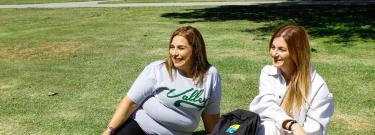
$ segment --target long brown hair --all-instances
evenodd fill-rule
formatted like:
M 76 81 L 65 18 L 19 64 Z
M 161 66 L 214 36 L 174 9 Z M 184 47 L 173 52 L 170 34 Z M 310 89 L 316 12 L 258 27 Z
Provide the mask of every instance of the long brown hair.
M 193 80 L 194 80 L 196 85 L 200 84 L 204 81 L 203 80 L 205 74 L 208 70 L 211 65 L 209 63 L 207 59 L 205 47 L 205 43 L 201 34 L 197 29 L 191 26 L 185 26 L 179 28 L 173 32 L 170 38 L 170 42 L 169 43 L 171 44 L 174 37 L 177 36 L 181 36 L 187 39 L 187 40 L 192 48 L 192 56 L 193 64 L 191 68 L 192 68 Z M 171 80 L 173 80 L 173 77 L 172 72 L 175 68 L 173 64 L 172 58 L 170 54 L 169 54 L 165 60 L 166 66 L 167 69 Z
M 281 104 L 282 107 L 290 116 L 300 111 L 301 107 L 307 104 L 307 98 L 310 94 L 311 80 L 311 60 L 310 47 L 308 39 L 308 35 L 304 27 L 294 24 L 283 26 L 276 30 L 273 35 L 269 43 L 269 51 L 271 48 L 273 40 L 277 37 L 282 37 L 286 41 L 291 60 L 292 60 L 296 70 L 292 75 L 285 95 Z

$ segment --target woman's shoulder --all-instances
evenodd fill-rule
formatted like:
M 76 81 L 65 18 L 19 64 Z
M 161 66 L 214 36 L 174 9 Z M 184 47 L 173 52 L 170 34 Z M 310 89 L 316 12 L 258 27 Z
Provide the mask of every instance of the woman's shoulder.
M 219 72 L 217 68 L 212 65 L 211 65 L 208 71 L 206 71 L 210 74 L 219 74 Z
M 329 99 L 327 98 L 332 97 L 332 95 L 329 90 L 328 87 L 327 83 L 325 81 L 317 72 L 313 66 L 312 71 L 312 89 L 311 93 L 315 100 L 316 99 Z
M 315 68 L 316 67 L 312 67 L 311 77 L 313 78 L 311 78 L 313 85 L 321 85 L 326 84 L 326 83 L 322 77 L 318 74 Z
M 145 68 L 145 70 L 147 70 L 154 71 L 159 70 L 163 68 L 165 64 L 164 60 L 156 60 L 158 61 L 154 61 L 148 64 Z

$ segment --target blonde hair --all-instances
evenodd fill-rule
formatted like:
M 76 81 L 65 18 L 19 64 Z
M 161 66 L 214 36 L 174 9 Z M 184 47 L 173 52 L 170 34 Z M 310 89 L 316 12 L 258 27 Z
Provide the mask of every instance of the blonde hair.
M 269 51 L 271 48 L 273 40 L 277 37 L 282 37 L 286 42 L 288 46 L 288 50 L 292 61 L 295 67 L 296 71 L 292 75 L 285 95 L 281 104 L 282 108 L 287 112 L 287 114 L 291 116 L 296 113 L 300 111 L 301 107 L 307 104 L 307 98 L 310 94 L 311 80 L 311 60 L 310 47 L 308 39 L 308 35 L 304 27 L 292 24 L 292 25 L 283 26 L 276 30 L 273 35 L 270 41 L 269 46 Z
M 176 31 L 174 31 L 170 38 L 170 42 L 169 43 L 171 44 L 174 37 L 177 36 L 181 36 L 185 38 L 189 43 L 189 44 L 192 48 L 192 56 L 193 64 L 191 68 L 192 68 L 193 80 L 194 80 L 196 85 L 198 85 L 202 83 L 204 78 L 205 73 L 206 73 L 211 65 L 209 63 L 207 59 L 205 47 L 205 43 L 201 34 L 197 29 L 191 26 L 186 26 L 178 28 Z M 171 55 L 169 54 L 165 60 L 166 66 L 167 69 L 171 80 L 173 80 L 172 72 L 175 67 L 174 67 Z

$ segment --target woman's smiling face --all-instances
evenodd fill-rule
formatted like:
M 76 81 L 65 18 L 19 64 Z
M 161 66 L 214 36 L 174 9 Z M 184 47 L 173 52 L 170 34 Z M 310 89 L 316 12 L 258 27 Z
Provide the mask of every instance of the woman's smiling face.
M 283 70 L 287 70 L 292 69 L 294 64 L 293 63 L 291 59 L 290 54 L 288 48 L 288 46 L 285 40 L 281 37 L 275 37 L 273 41 L 270 50 L 270 54 L 272 58 L 273 65 Z
M 171 44 L 170 43 L 169 54 L 170 54 L 175 68 L 176 68 L 183 71 L 186 74 L 190 74 L 192 70 L 192 51 L 193 51 L 191 46 L 186 38 L 182 37 L 183 36 L 175 35 L 177 36 L 173 37 Z

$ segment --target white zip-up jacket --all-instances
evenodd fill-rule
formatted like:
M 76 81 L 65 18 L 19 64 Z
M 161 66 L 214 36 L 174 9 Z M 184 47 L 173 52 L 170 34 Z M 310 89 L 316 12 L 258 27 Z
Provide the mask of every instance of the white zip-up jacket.
M 269 119 L 275 122 L 277 128 L 282 129 L 281 126 L 284 121 L 288 119 L 293 119 L 302 125 L 307 134 L 312 135 L 323 135 L 327 134 L 327 128 L 334 111 L 333 99 L 333 95 L 330 93 L 326 83 L 316 71 L 313 67 L 311 73 L 312 80 L 312 84 L 307 106 L 301 108 L 300 112 L 292 117 L 287 115 L 287 114 L 281 107 L 281 102 L 283 98 L 286 91 L 286 84 L 285 80 L 282 75 L 280 69 L 273 66 L 267 65 L 261 70 L 259 89 L 259 94 L 253 100 L 250 105 L 250 110 L 260 115 L 261 120 L 265 120 Z

